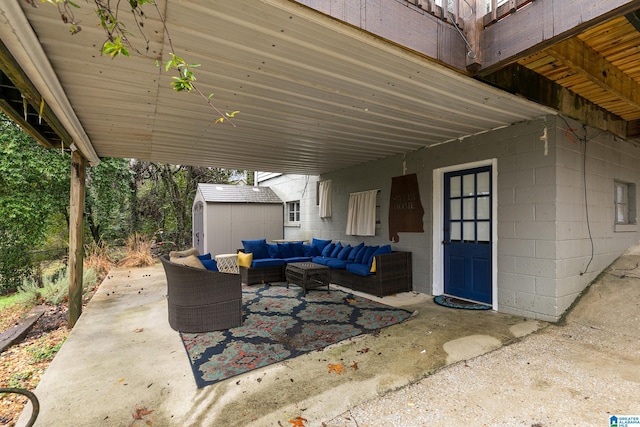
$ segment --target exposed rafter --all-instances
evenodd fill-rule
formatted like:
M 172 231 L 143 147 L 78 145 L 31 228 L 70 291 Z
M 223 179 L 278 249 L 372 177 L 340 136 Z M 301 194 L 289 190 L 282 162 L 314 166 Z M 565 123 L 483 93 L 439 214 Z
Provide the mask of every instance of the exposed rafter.
M 19 66 L 4 44 L 0 41 L 0 92 L 1 96 L 0 107 L 12 120 L 19 124 L 42 145 L 49 148 L 58 148 L 67 147 L 71 144 L 72 138 L 64 128 L 50 108 L 43 100 L 42 96 Z
M 599 86 L 603 89 L 627 102 L 636 108 L 640 105 L 640 86 L 637 81 L 630 77 L 613 64 L 605 59 L 583 41 L 577 38 L 573 38 L 557 44 L 547 50 L 550 54 L 562 62 L 575 72 L 583 75 L 586 79 Z

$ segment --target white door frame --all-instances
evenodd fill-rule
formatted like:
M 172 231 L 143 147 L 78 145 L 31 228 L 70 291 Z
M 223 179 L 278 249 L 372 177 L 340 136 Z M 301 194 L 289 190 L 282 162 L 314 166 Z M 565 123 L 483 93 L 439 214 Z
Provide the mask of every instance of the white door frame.
M 497 180 L 498 176 L 497 159 L 494 158 L 485 160 L 440 168 L 433 170 L 433 188 L 432 211 L 433 218 L 432 225 L 432 230 L 433 240 L 432 244 L 433 260 L 432 266 L 433 272 L 433 295 L 440 295 L 444 293 L 444 246 L 442 243 L 444 239 L 443 221 L 444 211 L 442 204 L 444 196 L 444 174 L 449 172 L 486 166 L 492 166 L 492 242 L 491 246 L 492 272 L 492 306 L 493 310 L 498 310 L 497 274 L 498 270 L 497 258 L 498 236 L 498 214 L 497 209 L 498 205 Z

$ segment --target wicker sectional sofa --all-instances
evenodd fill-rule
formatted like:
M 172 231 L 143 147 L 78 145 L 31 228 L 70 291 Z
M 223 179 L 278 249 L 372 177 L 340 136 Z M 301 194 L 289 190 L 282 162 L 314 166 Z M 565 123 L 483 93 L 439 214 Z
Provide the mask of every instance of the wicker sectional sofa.
M 389 245 L 381 247 L 366 247 L 362 243 L 354 247 L 334 242 L 332 250 L 327 250 L 328 243 L 321 248 L 317 247 L 330 241 L 320 241 L 314 238 L 311 245 L 304 245 L 306 252 L 286 252 L 284 257 L 278 257 L 272 244 L 269 248 L 270 252 L 266 258 L 264 251 L 260 254 L 258 259 L 252 261 L 250 266 L 240 265 L 239 270 L 242 283 L 247 285 L 285 281 L 285 269 L 288 262 L 314 262 L 328 266 L 331 270 L 331 282 L 358 291 L 364 292 L 381 297 L 400 292 L 410 291 L 412 287 L 412 261 L 411 252 L 393 251 Z M 369 248 L 369 259 L 349 259 L 348 253 L 356 248 L 360 250 Z M 261 253 L 261 241 L 251 241 L 260 246 L 245 245 L 242 251 L 246 253 Z M 316 245 L 315 251 L 310 248 Z M 283 245 L 278 248 L 283 249 Z

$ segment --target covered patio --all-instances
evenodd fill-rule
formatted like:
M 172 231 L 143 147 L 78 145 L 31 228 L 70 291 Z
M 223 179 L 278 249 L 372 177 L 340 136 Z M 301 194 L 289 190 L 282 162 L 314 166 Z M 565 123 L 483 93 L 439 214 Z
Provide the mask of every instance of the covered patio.
M 325 349 L 269 366 L 199 389 L 196 385 L 180 335 L 168 325 L 165 275 L 160 263 L 151 267 L 134 269 L 116 268 L 106 278 L 48 369 L 36 391 L 42 408 L 35 426 L 66 426 L 73 425 L 114 426 L 142 425 L 165 426 L 289 425 L 288 420 L 300 416 L 309 420 L 308 426 L 317 426 L 361 403 L 398 388 L 413 383 L 447 365 L 491 351 L 543 327 L 545 323 L 489 311 L 455 310 L 436 305 L 428 296 L 416 293 L 405 293 L 374 300 L 418 312 L 414 316 L 377 334 L 355 337 Z M 343 375 L 327 371 L 328 364 L 342 363 L 346 366 L 355 362 L 359 369 L 348 369 Z M 31 412 L 28 406 L 20 421 L 25 422 Z

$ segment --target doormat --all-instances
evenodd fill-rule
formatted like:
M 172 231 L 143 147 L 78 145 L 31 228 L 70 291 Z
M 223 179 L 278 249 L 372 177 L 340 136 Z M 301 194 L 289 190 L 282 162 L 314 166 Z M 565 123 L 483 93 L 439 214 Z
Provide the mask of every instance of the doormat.
M 434 297 L 434 302 L 439 305 L 446 307 L 459 309 L 480 310 L 489 310 L 493 308 L 490 305 L 468 301 L 445 295 L 439 295 Z
M 221 331 L 202 333 L 180 333 L 190 362 L 197 386 L 201 388 L 249 371 L 324 348 L 337 342 L 363 334 L 370 333 L 405 320 L 412 315 L 409 311 L 392 307 L 337 290 L 326 291 L 314 290 L 305 295 L 299 287 L 271 286 L 259 287 L 243 286 L 243 326 Z

